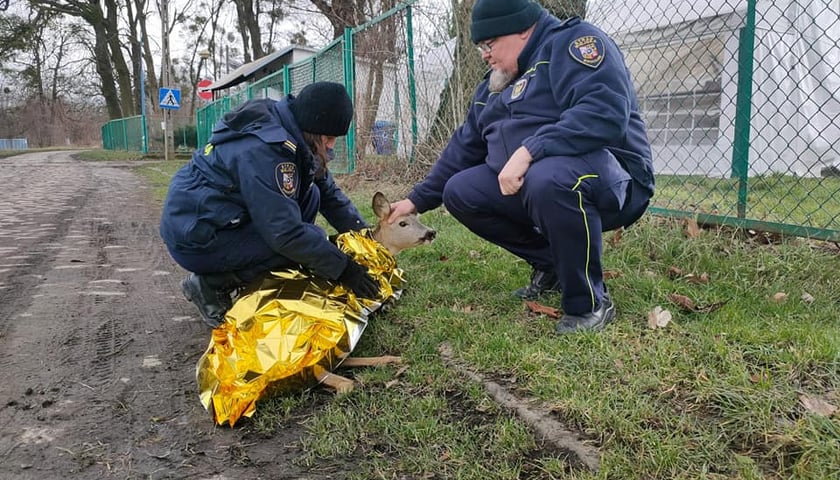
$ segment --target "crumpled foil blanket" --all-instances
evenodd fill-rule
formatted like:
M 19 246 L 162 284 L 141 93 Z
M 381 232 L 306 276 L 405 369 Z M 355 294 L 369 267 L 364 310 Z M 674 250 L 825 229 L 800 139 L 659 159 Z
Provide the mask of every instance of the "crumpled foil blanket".
M 367 324 L 369 315 L 387 303 L 398 299 L 404 286 L 403 270 L 397 268 L 394 256 L 373 238 L 369 229 L 358 232 L 349 232 L 339 235 L 335 240 L 340 249 L 368 268 L 368 272 L 381 286 L 376 299 L 359 298 L 339 283 L 315 277 L 305 272 L 291 269 L 271 273 L 255 289 L 240 296 L 226 315 L 225 322 L 213 331 L 209 346 L 197 363 L 196 376 L 202 405 L 212 414 L 216 423 L 234 425 L 242 416 L 251 417 L 256 410 L 256 402 L 265 395 L 293 390 L 303 390 L 317 385 L 321 376 L 334 370 L 355 348 Z

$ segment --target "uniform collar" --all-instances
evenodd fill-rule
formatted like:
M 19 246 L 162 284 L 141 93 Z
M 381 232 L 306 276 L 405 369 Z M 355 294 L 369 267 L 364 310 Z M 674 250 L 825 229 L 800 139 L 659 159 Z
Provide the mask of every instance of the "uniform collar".
M 534 54 L 544 43 L 547 36 L 552 32 L 566 28 L 580 23 L 581 19 L 577 16 L 572 17 L 562 21 L 550 14 L 544 9 L 536 24 L 535 29 L 519 56 L 517 60 L 519 76 L 521 75 L 531 67 L 531 59 Z

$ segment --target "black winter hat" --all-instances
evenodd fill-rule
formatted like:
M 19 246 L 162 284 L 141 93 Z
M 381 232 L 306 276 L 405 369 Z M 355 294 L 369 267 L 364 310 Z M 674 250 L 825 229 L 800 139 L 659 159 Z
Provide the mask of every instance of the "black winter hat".
M 353 107 L 352 102 L 344 86 L 338 83 L 321 81 L 306 85 L 294 99 L 289 106 L 296 121 L 301 130 L 308 133 L 332 136 L 342 136 L 346 135 L 353 117 Z
M 471 39 L 474 43 L 501 36 L 525 31 L 538 20 L 543 10 L 541 6 L 531 0 L 478 0 L 472 10 Z

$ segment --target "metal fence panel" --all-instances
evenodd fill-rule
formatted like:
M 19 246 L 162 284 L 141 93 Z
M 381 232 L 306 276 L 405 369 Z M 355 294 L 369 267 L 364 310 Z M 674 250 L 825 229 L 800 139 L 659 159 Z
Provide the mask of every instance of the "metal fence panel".
M 702 221 L 840 241 L 840 103 L 840 4 L 833 0 L 594 0 L 587 3 L 586 19 L 601 27 L 618 42 L 633 76 L 652 147 L 658 189 L 650 212 L 661 215 L 695 217 Z M 199 144 L 205 143 L 213 126 L 223 114 L 250 98 L 278 98 L 319 80 L 343 81 L 354 100 L 356 115 L 350 134 L 340 143 L 331 169 L 337 173 L 354 171 L 356 162 L 380 157 L 388 161 L 412 162 L 418 139 L 429 131 L 441 90 L 460 69 L 452 67 L 456 44 L 453 40 L 424 50 L 415 73 L 411 1 L 349 32 L 313 57 L 288 66 L 285 70 L 199 110 L 196 117 Z M 122 131 L 107 132 L 116 145 Z M 458 123 L 442 127 L 454 130 Z
M 840 170 L 840 4 L 827 0 L 727 0 L 686 1 L 678 0 L 590 1 L 587 18 L 613 36 L 623 51 L 634 78 L 653 151 L 658 186 L 652 212 L 678 216 L 696 216 L 705 221 L 840 241 Z
M 28 149 L 28 138 L 17 138 L 15 139 L 0 139 L 0 150 L 24 150 Z

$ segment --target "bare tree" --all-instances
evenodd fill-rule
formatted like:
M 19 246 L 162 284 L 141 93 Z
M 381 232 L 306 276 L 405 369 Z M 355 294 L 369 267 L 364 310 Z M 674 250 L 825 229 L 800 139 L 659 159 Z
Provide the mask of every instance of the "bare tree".
M 122 118 L 125 112 L 131 112 L 133 103 L 131 76 L 123 54 L 119 26 L 120 4 L 115 0 L 88 1 L 76 0 L 30 0 L 31 6 L 47 11 L 80 18 L 93 28 L 95 39 L 94 58 L 97 72 L 102 81 L 101 88 L 111 118 Z

